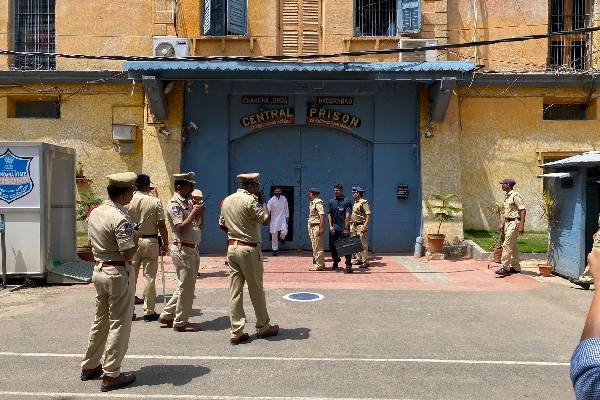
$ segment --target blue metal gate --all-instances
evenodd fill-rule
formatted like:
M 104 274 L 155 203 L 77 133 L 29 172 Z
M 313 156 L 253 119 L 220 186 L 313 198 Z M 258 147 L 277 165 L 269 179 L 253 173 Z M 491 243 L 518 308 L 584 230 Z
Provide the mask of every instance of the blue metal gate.
M 306 225 L 308 208 L 307 189 L 313 186 L 321 188 L 321 196 L 325 202 L 333 195 L 333 185 L 337 183 L 344 185 L 346 196 L 351 197 L 351 186 L 358 185 L 363 186 L 367 191 L 367 197 L 372 187 L 372 167 L 371 156 L 372 150 L 369 142 L 352 134 L 324 128 L 308 126 L 295 126 L 274 128 L 247 135 L 231 143 L 231 191 L 235 190 L 236 181 L 235 176 L 240 173 L 257 171 L 261 173 L 265 192 L 275 185 L 294 186 L 294 240 L 288 244 L 286 248 L 301 249 L 310 249 L 310 241 L 308 237 Z M 263 247 L 268 249 L 268 226 L 263 231 Z

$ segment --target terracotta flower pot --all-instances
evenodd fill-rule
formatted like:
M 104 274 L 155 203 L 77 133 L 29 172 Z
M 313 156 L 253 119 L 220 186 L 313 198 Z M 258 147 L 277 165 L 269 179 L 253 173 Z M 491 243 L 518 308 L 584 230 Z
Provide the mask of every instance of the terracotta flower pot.
M 551 265 L 543 264 L 538 264 L 539 271 L 540 275 L 545 277 L 549 277 L 551 276 L 554 269 L 555 268 Z
M 502 248 L 501 246 L 499 247 L 495 247 L 493 251 L 493 262 L 496 263 L 501 263 L 502 255 Z
M 443 251 L 443 247 L 445 239 L 445 235 L 443 234 L 429 234 L 427 235 L 428 243 L 427 245 L 429 252 L 434 253 L 442 253 Z

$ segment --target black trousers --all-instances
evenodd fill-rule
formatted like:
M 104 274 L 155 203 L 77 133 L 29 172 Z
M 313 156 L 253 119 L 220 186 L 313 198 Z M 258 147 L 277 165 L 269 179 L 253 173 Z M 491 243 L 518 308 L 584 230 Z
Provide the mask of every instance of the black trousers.
M 337 249 L 335 246 L 335 241 L 340 238 L 344 236 L 343 231 L 335 231 L 332 235 L 330 231 L 329 238 L 329 246 L 331 251 L 334 264 L 338 264 L 341 260 L 341 259 L 338 254 Z M 345 265 L 347 266 L 351 266 L 351 255 L 346 255 L 345 258 Z

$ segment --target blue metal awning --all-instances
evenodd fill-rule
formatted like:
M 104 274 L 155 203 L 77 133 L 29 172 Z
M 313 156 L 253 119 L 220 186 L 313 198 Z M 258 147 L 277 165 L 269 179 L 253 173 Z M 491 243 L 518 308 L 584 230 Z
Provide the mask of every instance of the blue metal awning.
M 585 167 L 596 166 L 600 165 L 600 152 L 596 151 L 590 151 L 577 155 L 560 160 L 547 163 L 543 164 L 542 167 L 554 168 L 557 169 L 577 167 Z
M 124 69 L 128 71 L 130 79 L 139 79 L 147 75 L 152 75 L 160 79 L 177 80 L 210 79 L 288 79 L 292 78 L 305 80 L 316 79 L 322 80 L 326 79 L 391 80 L 389 79 L 429 81 L 449 77 L 461 80 L 469 78 L 475 67 L 474 63 L 454 61 L 424 62 L 280 62 L 255 61 L 134 61 L 125 63 Z
M 272 81 L 285 81 L 289 80 L 306 81 L 316 80 L 320 81 L 357 82 L 380 81 L 409 81 L 430 84 L 431 114 L 432 121 L 438 122 L 443 119 L 454 89 L 458 81 L 470 79 L 475 67 L 474 63 L 453 61 L 425 62 L 289 62 L 261 61 L 132 61 L 124 64 L 130 79 L 142 80 L 152 110 L 157 120 L 165 120 L 169 114 L 164 89 L 164 81 L 175 80 L 203 80 Z

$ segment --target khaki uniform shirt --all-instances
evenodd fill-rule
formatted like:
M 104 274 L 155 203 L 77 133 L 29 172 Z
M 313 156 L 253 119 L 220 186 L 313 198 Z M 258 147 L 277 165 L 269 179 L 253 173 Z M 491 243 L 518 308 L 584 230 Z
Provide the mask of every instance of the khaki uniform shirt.
M 109 200 L 107 200 L 101 205 L 93 210 L 90 215 L 88 222 L 88 237 L 92 246 L 92 251 L 96 261 L 122 261 L 124 260 L 120 252 L 128 250 L 135 247 L 134 236 L 134 227 L 127 213 L 126 208 Z
M 367 216 L 371 214 L 370 206 L 367 200 L 362 198 L 355 202 L 353 206 L 351 218 L 351 222 L 355 224 L 364 224 L 366 220 Z
M 219 225 L 224 226 L 228 229 L 228 239 L 237 240 L 253 243 L 261 243 L 261 224 L 266 225 L 269 219 L 269 212 L 260 207 L 256 197 L 244 189 L 238 189 L 236 193 L 232 194 L 224 199 L 221 210 Z
M 143 192 L 136 191 L 128 207 L 128 213 L 133 223 L 137 224 L 141 224 L 138 229 L 140 234 L 145 235 L 156 235 L 158 231 L 157 227 L 158 221 L 164 221 L 165 219 L 163 207 L 159 199 Z
M 525 209 L 524 203 L 522 198 L 520 194 L 513 190 L 511 190 L 505 194 L 505 198 L 503 203 L 504 209 L 504 218 L 519 218 L 519 210 Z
M 177 193 L 175 193 L 169 202 L 167 212 L 167 218 L 173 232 L 173 242 L 184 242 L 192 244 L 199 244 L 201 237 L 201 232 L 198 224 L 192 223 L 183 231 L 175 229 L 176 225 L 183 223 L 187 218 L 191 212 L 191 208 L 187 200 Z
M 320 224 L 320 216 L 325 214 L 324 204 L 323 200 L 319 198 L 315 198 L 310 202 L 309 209 L 308 224 L 312 225 L 316 224 Z

